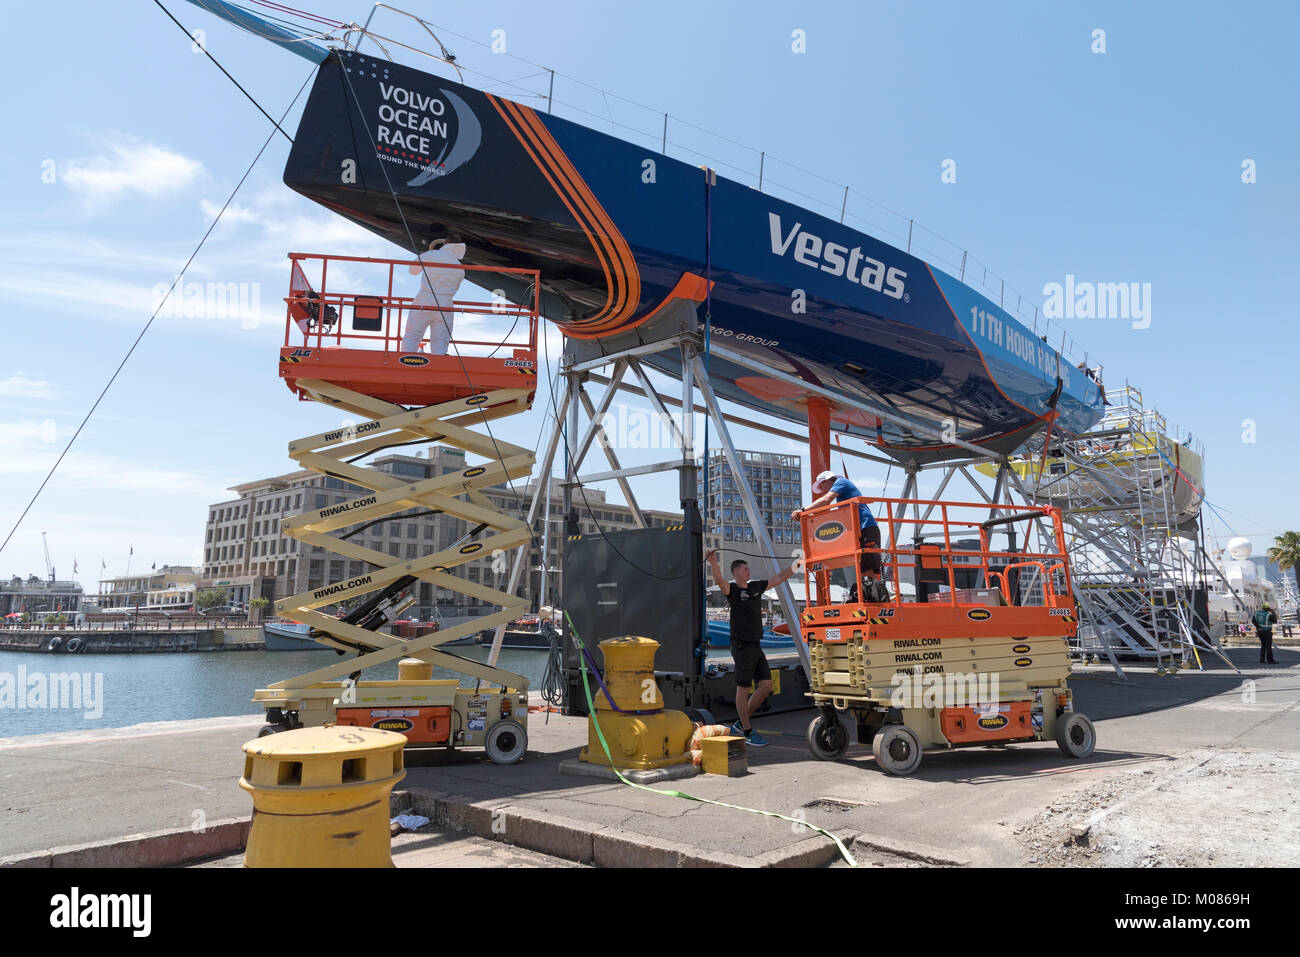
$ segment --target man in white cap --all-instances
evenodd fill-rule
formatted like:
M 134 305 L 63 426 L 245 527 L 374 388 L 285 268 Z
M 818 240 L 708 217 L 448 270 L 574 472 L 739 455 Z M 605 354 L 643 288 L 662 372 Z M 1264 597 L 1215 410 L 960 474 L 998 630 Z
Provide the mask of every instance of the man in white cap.
M 847 478 L 837 476 L 834 472 L 827 470 L 822 472 L 814 479 L 812 487 L 814 498 L 809 510 L 836 502 L 841 502 L 863 496 L 856 485 Z M 856 584 L 856 590 L 862 601 L 890 601 L 887 589 L 881 581 L 881 555 L 877 552 L 868 553 L 864 552 L 860 555 L 860 580 Z M 860 528 L 859 548 L 879 549 L 881 542 L 880 528 L 871 511 L 865 504 L 859 503 Z M 798 520 L 804 509 L 797 509 L 791 513 L 794 520 Z
M 431 241 L 427 251 L 419 256 L 420 263 L 437 265 L 410 265 L 409 272 L 413 275 L 421 275 L 420 286 L 409 308 L 400 348 L 402 352 L 419 352 L 421 343 L 427 329 L 430 339 L 430 352 L 435 355 L 447 355 L 454 318 L 453 301 L 464 277 L 464 270 L 446 267 L 459 265 L 466 252 L 466 245 L 454 236 L 450 238 L 438 238 Z

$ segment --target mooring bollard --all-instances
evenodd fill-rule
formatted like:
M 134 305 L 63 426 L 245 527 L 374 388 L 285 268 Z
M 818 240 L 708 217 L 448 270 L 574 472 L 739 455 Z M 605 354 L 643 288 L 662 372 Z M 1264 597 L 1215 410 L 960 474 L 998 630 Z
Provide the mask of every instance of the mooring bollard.
M 634 770 L 648 770 L 691 762 L 688 744 L 694 725 L 684 712 L 664 709 L 662 696 L 655 679 L 654 654 L 660 643 L 637 635 L 603 640 L 599 645 L 604 657 L 604 681 L 609 697 L 602 691 L 593 691 L 595 708 L 589 718 L 588 746 L 580 752 L 579 761 L 610 766 Z M 610 750 L 608 758 L 600 743 L 596 725 L 598 721 Z
M 254 810 L 245 856 L 246 867 L 392 867 L 389 823 L 390 797 L 393 786 L 404 777 L 403 750 L 407 739 L 401 734 L 369 728 L 328 726 L 287 731 L 245 742 L 245 769 L 238 785 L 252 795 Z
M 417 658 L 404 658 L 399 661 L 398 670 L 398 681 L 426 680 L 432 680 L 433 664 Z

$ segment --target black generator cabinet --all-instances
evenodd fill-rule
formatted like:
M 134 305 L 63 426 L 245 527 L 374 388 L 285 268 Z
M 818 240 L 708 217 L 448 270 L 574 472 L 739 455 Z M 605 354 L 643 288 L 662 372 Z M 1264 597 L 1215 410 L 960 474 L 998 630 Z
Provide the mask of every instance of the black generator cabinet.
M 656 676 L 666 709 L 686 711 L 695 720 L 733 721 L 735 681 L 729 661 L 708 661 L 703 632 L 705 594 L 702 524 L 695 502 L 688 502 L 681 525 L 567 536 L 563 556 L 563 607 L 567 614 L 563 626 L 564 715 L 587 716 L 578 649 L 570 631 L 569 617 L 601 672 L 604 666 L 599 641 L 634 634 L 660 642 L 655 657 Z M 760 709 L 759 714 L 810 708 L 809 685 L 795 651 L 767 651 L 774 678 L 775 690 Z M 593 676 L 589 678 L 593 699 L 601 694 Z
M 580 655 L 568 619 L 602 672 L 604 665 L 599 643 L 605 639 L 633 634 L 660 642 L 655 657 L 656 677 L 667 709 L 687 711 L 698 708 L 704 664 L 703 634 L 704 600 L 702 525 L 697 508 L 691 502 L 680 525 L 567 536 L 563 553 L 563 607 L 566 613 L 563 630 L 564 715 L 587 716 L 588 710 L 582 682 Z M 601 694 L 593 676 L 588 676 L 593 698 Z

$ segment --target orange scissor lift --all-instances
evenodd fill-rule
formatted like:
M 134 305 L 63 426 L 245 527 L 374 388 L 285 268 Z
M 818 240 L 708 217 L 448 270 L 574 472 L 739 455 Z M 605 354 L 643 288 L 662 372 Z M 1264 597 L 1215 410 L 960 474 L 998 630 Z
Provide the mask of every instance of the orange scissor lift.
M 339 661 L 254 692 L 268 715 L 263 734 L 329 722 L 402 731 L 412 745 L 434 747 L 484 746 L 493 762 L 512 763 L 524 755 L 527 739 L 528 680 L 524 676 L 438 649 L 440 645 L 519 617 L 528 605 L 514 596 L 451 574 L 456 566 L 529 543 L 531 531 L 522 519 L 502 513 L 487 497 L 483 489 L 532 474 L 534 453 L 475 427 L 530 409 L 537 387 L 537 332 L 541 288 L 537 271 L 492 267 L 490 271 L 522 291 L 525 304 L 457 299 L 447 308 L 470 334 L 452 337 L 448 356 L 400 351 L 401 333 L 424 306 L 394 292 L 396 268 L 456 268 L 472 273 L 487 267 L 434 265 L 416 261 L 292 253 L 285 334 L 279 367 L 286 384 L 299 398 L 335 407 L 360 419 L 289 443 L 289 455 L 302 467 L 370 491 L 285 519 L 282 531 L 302 543 L 298 561 L 327 550 L 361 565 L 363 573 L 338 581 L 309 581 L 309 590 L 275 602 L 276 614 L 310 625 L 312 638 L 344 655 Z M 461 539 L 416 557 L 391 555 L 350 538 L 388 517 L 399 518 L 413 509 L 437 511 L 464 521 L 471 530 Z M 501 608 L 496 613 L 412 639 L 379 631 L 416 600 L 411 590 L 421 582 Z M 442 444 L 484 459 L 484 464 L 414 481 L 356 463 L 384 449 L 417 443 Z M 398 680 L 359 680 L 363 668 L 398 662 Z M 432 679 L 434 666 L 476 679 L 473 687 L 461 687 L 460 679 Z M 341 603 L 349 610 L 336 616 L 322 610 Z M 338 291 L 345 284 L 366 292 Z
M 880 768 L 901 776 L 917 770 L 924 750 L 1054 739 L 1067 756 L 1084 757 L 1092 752 L 1096 736 L 1090 720 L 1073 710 L 1067 640 L 1078 628 L 1061 517 L 1055 508 L 880 498 L 857 498 L 807 511 L 801 516 L 809 603 L 801 614 L 801 628 L 809 649 L 811 696 L 820 712 L 809 725 L 807 739 L 812 754 L 827 761 L 841 757 L 850 743 L 844 715 L 853 720 L 860 743 L 870 743 Z M 865 555 L 879 555 L 883 580 L 891 585 L 891 601 L 836 603 L 829 598 L 832 573 L 845 568 L 853 581 Z M 1037 520 L 1048 550 L 993 549 L 994 533 L 1029 534 L 1028 524 Z M 859 504 L 869 505 L 883 531 L 881 548 L 862 548 L 859 541 Z

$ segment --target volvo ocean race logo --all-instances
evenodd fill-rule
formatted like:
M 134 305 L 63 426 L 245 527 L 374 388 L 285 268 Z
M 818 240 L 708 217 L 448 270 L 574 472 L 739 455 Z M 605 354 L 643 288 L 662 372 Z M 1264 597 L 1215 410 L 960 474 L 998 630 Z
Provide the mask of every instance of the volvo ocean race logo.
M 859 246 L 851 249 L 834 242 L 825 242 L 819 237 L 802 229 L 802 224 L 797 222 L 786 232 L 777 213 L 768 213 L 772 254 L 783 257 L 790 253 L 796 261 L 805 266 L 827 272 L 834 276 L 845 276 L 851 281 L 896 299 L 905 299 L 904 281 L 908 274 L 896 267 L 888 267 L 883 263 L 864 254 Z
M 481 144 L 482 134 L 480 122 L 462 98 L 446 89 L 439 89 L 438 95 L 431 95 L 380 80 L 378 84 L 380 99 L 376 112 L 377 120 L 375 142 L 381 158 L 413 167 L 421 171 L 405 185 L 420 186 L 435 178 L 450 174 L 473 157 Z

